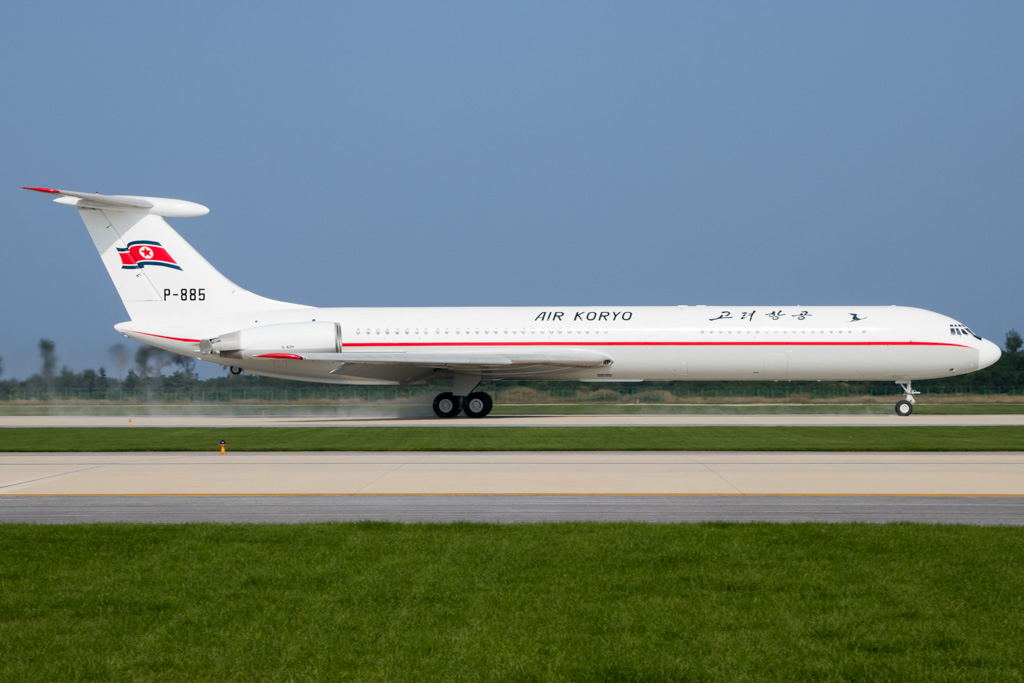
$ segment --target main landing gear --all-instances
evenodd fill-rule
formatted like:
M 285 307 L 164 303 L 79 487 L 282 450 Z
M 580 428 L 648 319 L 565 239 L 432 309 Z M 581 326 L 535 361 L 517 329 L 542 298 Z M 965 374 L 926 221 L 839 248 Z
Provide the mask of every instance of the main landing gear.
M 480 381 L 480 376 L 461 373 L 454 373 L 454 391 L 442 393 L 436 396 L 433 402 L 433 410 L 438 417 L 449 418 L 457 416 L 460 412 L 464 412 L 466 416 L 473 418 L 483 418 L 491 412 L 493 405 L 493 401 L 489 395 L 475 390 Z
M 896 382 L 905 392 L 905 399 L 898 401 L 895 406 L 896 414 L 900 416 L 909 416 L 913 411 L 915 402 L 914 395 L 921 392 L 912 390 L 911 381 L 903 382 Z
M 438 395 L 433 402 L 433 410 L 438 417 L 449 418 L 457 416 L 460 412 L 464 412 L 468 417 L 481 418 L 489 414 L 493 406 L 493 401 L 489 395 L 483 392 L 473 392 L 464 397 L 456 396 L 449 391 Z

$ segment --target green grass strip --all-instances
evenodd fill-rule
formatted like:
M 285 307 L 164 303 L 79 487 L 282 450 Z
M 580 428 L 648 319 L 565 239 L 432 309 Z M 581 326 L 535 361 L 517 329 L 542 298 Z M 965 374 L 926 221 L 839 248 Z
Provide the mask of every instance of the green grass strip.
M 222 428 L 13 428 L 0 430 L 0 452 L 35 451 L 219 451 L 220 440 L 227 440 L 228 451 L 525 451 L 626 450 L 719 451 L 724 450 L 761 451 L 1024 451 L 1024 426 L 961 427 L 943 426 L 939 427 L 497 427 Z
M 1024 659 L 1024 528 L 905 525 L 638 524 L 404 525 L 366 523 L 281 526 L 0 525 L 0 680 L 249 681 L 253 680 L 468 681 L 549 680 L 618 681 L 800 681 L 1019 681 Z

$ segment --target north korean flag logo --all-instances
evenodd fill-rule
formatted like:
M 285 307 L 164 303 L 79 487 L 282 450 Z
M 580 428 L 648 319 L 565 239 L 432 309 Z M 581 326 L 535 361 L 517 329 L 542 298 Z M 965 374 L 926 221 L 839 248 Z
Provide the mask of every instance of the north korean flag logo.
M 128 243 L 126 248 L 116 248 L 122 262 L 122 269 L 138 269 L 148 266 L 161 266 L 181 270 L 165 248 L 161 246 L 159 242 L 138 240 Z

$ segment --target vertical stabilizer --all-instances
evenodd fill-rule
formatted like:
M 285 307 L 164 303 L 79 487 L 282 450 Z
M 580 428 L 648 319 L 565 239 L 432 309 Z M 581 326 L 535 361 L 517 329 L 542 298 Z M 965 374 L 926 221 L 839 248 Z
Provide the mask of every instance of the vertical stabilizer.
M 54 201 L 76 206 L 131 319 L 160 319 L 168 322 L 245 311 L 277 310 L 303 307 L 262 297 L 240 287 L 223 276 L 165 221 L 163 216 L 186 216 L 203 215 L 208 211 L 200 205 L 182 201 L 147 197 L 93 195 L 35 188 L 26 188 L 63 195 Z

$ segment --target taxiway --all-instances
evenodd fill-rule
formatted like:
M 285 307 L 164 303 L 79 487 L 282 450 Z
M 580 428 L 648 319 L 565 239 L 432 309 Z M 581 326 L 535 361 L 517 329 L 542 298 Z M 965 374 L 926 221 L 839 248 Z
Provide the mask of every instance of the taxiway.
M 0 453 L 0 522 L 290 522 L 364 520 L 412 522 L 465 520 L 503 522 L 587 520 L 600 521 L 911 521 L 915 522 L 1024 525 L 1024 451 L 1007 453 L 568 452 L 414 453 L 233 453 L 226 455 L 195 453 Z M 319 416 L 144 415 L 98 416 L 0 417 L 0 427 L 126 427 L 129 418 L 136 427 L 413 426 L 668 426 L 729 425 L 852 426 L 1023 425 L 1023 415 L 968 415 L 899 417 L 879 414 L 525 416 L 446 420 L 333 415 Z
M 0 495 L 124 496 L 215 495 L 926 495 L 1005 496 L 1024 495 L 1024 453 L 974 453 L 638 452 L 421 452 L 335 453 L 313 452 L 210 454 L 183 452 L 99 453 L 0 453 Z
M 0 496 L 0 522 L 61 524 L 78 523 L 292 523 L 379 521 L 406 523 L 524 523 L 577 521 L 670 523 L 715 522 L 808 522 L 915 523 L 1024 526 L 1024 497 L 721 496 L 235 496 L 231 497 L 127 496 L 75 497 L 59 496 Z
M 186 521 L 281 522 L 365 519 L 387 521 L 504 521 L 607 520 L 684 521 L 711 520 L 818 521 L 910 521 L 983 524 L 1024 524 L 1024 452 L 1006 453 L 573 452 L 421 453 L 248 453 L 225 455 L 169 453 L 9 453 L 0 455 L 0 522 Z

